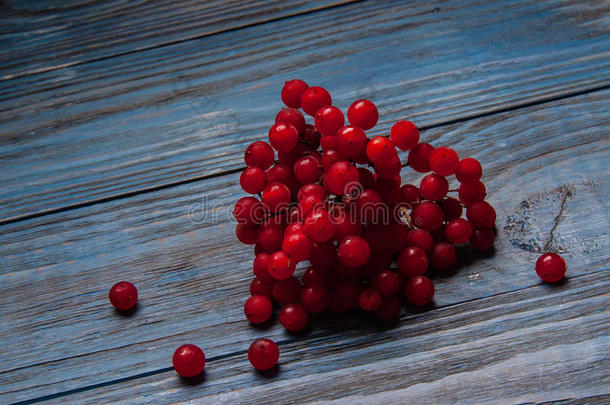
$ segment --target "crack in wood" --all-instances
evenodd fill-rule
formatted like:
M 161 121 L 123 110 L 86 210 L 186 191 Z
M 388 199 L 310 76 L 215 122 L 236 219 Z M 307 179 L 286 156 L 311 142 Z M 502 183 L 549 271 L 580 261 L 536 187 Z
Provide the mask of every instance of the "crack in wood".
M 563 185 L 558 188 L 563 192 L 563 197 L 561 203 L 560 210 L 558 214 L 554 219 L 554 223 L 549 235 L 549 239 L 545 245 L 544 248 L 545 251 L 549 251 L 552 250 L 552 246 L 554 239 L 554 234 L 563 216 L 567 199 L 572 196 L 571 190 Z

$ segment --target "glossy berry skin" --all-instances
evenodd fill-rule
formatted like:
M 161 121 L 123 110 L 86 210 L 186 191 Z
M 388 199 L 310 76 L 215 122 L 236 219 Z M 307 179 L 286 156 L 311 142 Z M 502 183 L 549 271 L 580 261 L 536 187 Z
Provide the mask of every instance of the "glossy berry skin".
M 445 242 L 440 242 L 435 244 L 430 256 L 430 262 L 435 269 L 444 271 L 449 269 L 456 263 L 457 259 L 457 252 L 455 248 L 452 244 Z
M 258 167 L 264 170 L 268 169 L 273 164 L 274 158 L 274 152 L 272 147 L 267 143 L 263 141 L 256 141 L 247 147 L 244 155 L 244 159 L 247 166 L 251 166 Z
M 364 131 L 359 127 L 351 125 L 340 128 L 336 133 L 336 149 L 343 155 L 349 157 L 355 157 L 365 152 L 368 140 Z
M 496 213 L 493 207 L 488 203 L 484 201 L 478 201 L 473 203 L 467 208 L 466 215 L 469 221 L 476 227 L 484 227 L 491 228 L 495 225 L 496 217 Z
M 376 191 L 369 189 L 365 189 L 358 197 L 355 202 L 355 206 L 358 217 L 362 222 L 369 223 L 376 223 L 383 211 L 384 207 L 382 198 Z
M 379 292 L 383 296 L 390 296 L 395 295 L 398 291 L 400 287 L 400 281 L 399 276 L 396 272 L 389 270 L 382 270 L 375 275 L 372 280 L 372 284 L 374 289 Z
M 301 106 L 305 113 L 313 117 L 319 109 L 323 107 L 332 105 L 332 99 L 330 93 L 325 89 L 321 87 L 316 86 L 312 86 L 307 89 L 302 93 L 301 100 Z
M 404 289 L 404 293 L 407 300 L 411 305 L 418 306 L 423 306 L 429 304 L 433 299 L 435 290 L 433 282 L 428 278 L 424 276 L 416 276 L 411 278 L 410 278 L 405 282 Z
M 279 303 L 283 305 L 297 302 L 301 293 L 301 284 L 299 280 L 295 277 L 291 277 L 285 280 L 279 280 L 274 283 L 272 288 L 272 292 L 273 296 Z
M 388 164 L 388 162 L 392 161 L 397 157 L 397 153 L 394 144 L 387 137 L 377 136 L 369 141 L 366 147 L 366 153 L 368 158 L 372 163 L 377 164 L 383 166 Z
M 335 224 L 335 231 L 334 238 L 338 241 L 342 241 L 346 238 L 350 236 L 361 236 L 362 232 L 362 225 L 347 211 L 343 211 L 333 215 L 333 219 Z
M 298 209 L 301 217 L 305 217 L 311 212 L 316 209 L 321 209 L 325 208 L 325 204 L 315 195 L 309 195 L 299 201 L 298 205 Z
M 419 203 L 421 199 L 421 194 L 419 188 L 411 184 L 406 184 L 400 187 L 400 200 L 411 205 Z
M 470 222 L 462 218 L 455 218 L 449 222 L 445 228 L 445 234 L 447 241 L 453 244 L 462 244 L 467 243 L 471 236 L 472 236 L 473 228 Z
M 289 304 L 284 306 L 281 310 L 279 314 L 279 319 L 282 326 L 289 331 L 296 332 L 304 329 L 308 322 L 308 316 L 307 311 L 303 305 L 297 304 Z
M 295 269 L 295 265 L 292 261 L 288 255 L 281 251 L 273 252 L 270 257 L 267 271 L 270 276 L 276 280 L 283 280 L 287 279 L 293 275 Z
M 348 110 L 348 119 L 351 124 L 366 130 L 373 128 L 376 124 L 379 116 L 377 108 L 371 101 L 363 99 L 364 100 L 358 100 L 352 103 Z
M 442 176 L 435 174 L 429 174 L 422 178 L 420 183 L 420 187 L 421 193 L 423 198 L 428 200 L 437 201 L 443 199 L 446 195 L 449 189 L 449 185 L 447 180 Z
M 254 341 L 250 346 L 248 350 L 248 359 L 254 368 L 260 371 L 270 370 L 276 365 L 279 359 L 279 349 L 276 343 L 269 339 L 263 338 Z
M 267 252 L 273 252 L 280 249 L 282 244 L 283 236 L 283 229 L 281 225 L 274 222 L 266 222 L 257 228 L 257 243 Z
M 264 296 L 269 299 L 273 298 L 272 289 L 273 284 L 264 282 L 260 278 L 256 277 L 251 281 L 250 287 L 250 292 L 252 296 L 259 295 Z
M 233 215 L 239 224 L 249 225 L 253 225 L 261 221 L 264 213 L 263 208 L 259 200 L 254 197 L 241 197 L 236 203 L 233 210 Z
M 422 249 L 426 252 L 430 252 L 434 246 L 434 242 L 433 238 L 429 232 L 425 230 L 421 229 L 413 229 L 409 234 L 407 238 L 407 245 L 410 246 L 420 247 Z
M 420 228 L 429 231 L 433 231 L 440 228 L 442 226 L 444 218 L 444 214 L 441 208 L 436 203 L 425 201 L 415 207 L 412 214 L 412 219 L 415 225 Z
M 308 236 L 304 233 L 298 232 L 293 233 L 285 236 L 282 245 L 282 251 L 286 253 L 295 263 L 308 259 L 313 245 L 311 241 Z
M 303 133 L 306 124 L 305 119 L 302 113 L 298 109 L 292 108 L 282 108 L 278 113 L 275 119 L 275 123 L 282 122 L 293 125 L 299 134 Z
M 404 151 L 414 148 L 419 142 L 420 137 L 419 132 L 417 128 L 412 122 L 408 121 L 398 121 L 393 125 L 391 129 L 390 138 L 395 145 L 400 149 Z
M 316 184 L 311 184 L 306 184 L 302 186 L 299 190 L 297 194 L 297 200 L 300 200 L 307 196 L 312 195 L 316 196 L 321 202 L 328 196 L 323 186 Z
M 411 149 L 408 156 L 408 163 L 411 168 L 416 171 L 421 173 L 425 173 L 431 170 L 429 162 L 430 155 L 434 151 L 434 147 L 427 143 L 420 143 Z
M 322 168 L 320 164 L 319 160 L 312 156 L 304 156 L 297 160 L 293 167 L 294 174 L 297 180 L 302 184 L 314 183 L 318 181 L 322 173 Z
M 337 132 L 345 123 L 345 119 L 343 114 L 340 109 L 334 106 L 323 106 L 314 114 L 314 125 L 317 131 L 323 136 L 334 136 Z
M 495 236 L 494 232 L 492 228 L 475 228 L 470 238 L 469 242 L 472 248 L 479 251 L 485 251 L 491 248 L 494 242 Z
M 249 167 L 242 172 L 240 176 L 240 185 L 245 192 L 252 194 L 256 194 L 262 192 L 265 187 L 267 183 L 267 176 L 264 170 L 258 167 L 253 166 Z
M 361 291 L 358 300 L 358 305 L 362 310 L 367 311 L 376 311 L 381 306 L 382 302 L 382 296 L 373 288 L 366 288 Z
M 314 314 L 323 312 L 328 306 L 330 302 L 330 293 L 328 289 L 324 285 L 320 284 L 308 284 L 302 291 L 300 297 L 301 304 L 306 308 L 308 312 Z
M 263 191 L 261 199 L 267 209 L 271 212 L 276 212 L 281 209 L 287 207 L 291 200 L 291 195 L 290 190 L 287 186 L 279 182 L 275 182 L 268 185 Z
M 285 83 L 281 91 L 281 98 L 285 105 L 289 107 L 296 108 L 301 108 L 301 99 L 302 95 L 309 87 L 306 82 L 298 79 L 293 79 Z
M 463 205 L 468 206 L 475 202 L 484 200 L 486 194 L 486 190 L 485 186 L 482 182 L 478 181 L 472 181 L 474 182 L 462 183 L 458 189 L 459 198 Z
M 275 182 L 282 183 L 288 185 L 293 178 L 293 170 L 292 166 L 284 163 L 279 163 L 270 168 L 266 171 L 267 175 L 268 184 Z
M 315 242 L 325 242 L 330 240 L 333 238 L 335 231 L 335 226 L 327 210 L 318 209 L 320 210 L 315 210 L 308 214 L 304 222 L 304 230 L 307 236 L 308 236 Z
M 448 198 L 443 199 L 440 203 L 441 208 L 445 214 L 445 220 L 450 221 L 456 218 L 460 218 L 462 214 L 462 206 L 459 200 L 451 197 L 446 197 Z
M 321 267 L 316 267 L 310 266 L 305 272 L 303 276 L 303 282 L 306 286 L 314 284 L 328 285 L 330 278 L 330 274 L 328 270 Z
M 411 246 L 404 249 L 399 256 L 398 261 L 398 265 L 402 274 L 408 277 L 411 277 L 425 274 L 428 268 L 429 264 L 428 258 L 425 252 L 421 247 Z
M 250 322 L 254 324 L 258 324 L 266 322 L 270 317 L 272 313 L 272 306 L 271 302 L 268 297 L 261 295 L 252 295 L 246 302 L 244 306 L 244 312 L 246 317 Z
M 380 322 L 388 324 L 397 321 L 399 317 L 400 309 L 400 303 L 396 297 L 384 297 L 382 300 L 381 306 L 375 311 L 375 315 Z
M 555 253 L 545 253 L 537 259 L 535 268 L 538 275 L 542 280 L 548 283 L 554 283 L 560 281 L 565 275 L 567 268 L 565 260 L 559 255 Z
M 401 163 L 399 158 L 397 154 L 395 154 L 387 161 L 385 161 L 381 164 L 374 164 L 375 173 L 377 174 L 378 178 L 385 180 L 391 180 L 400 174 L 401 167 Z
M 274 280 L 268 273 L 267 269 L 269 265 L 271 255 L 265 252 L 261 252 L 256 254 L 253 262 L 253 272 L 255 276 L 265 283 L 272 283 Z
M 126 311 L 132 308 L 136 305 L 138 297 L 138 293 L 136 287 L 131 283 L 127 281 L 121 281 L 112 286 L 109 292 L 109 300 L 112 305 L 118 310 L 122 311 Z
M 358 236 L 347 236 L 339 245 L 337 251 L 339 261 L 345 266 L 352 268 L 360 267 L 366 264 L 369 260 L 371 251 L 369 245 L 366 240 Z
M 279 152 L 288 152 L 292 150 L 296 147 L 298 140 L 298 132 L 296 128 L 292 125 L 284 122 L 280 122 L 272 126 L 269 131 L 269 141 L 272 147 Z
M 172 359 L 174 369 L 182 377 L 188 378 L 196 376 L 202 373 L 206 363 L 204 352 L 197 346 L 190 344 L 186 344 L 177 348 Z
M 242 243 L 246 245 L 254 245 L 258 242 L 257 230 L 256 226 L 254 226 L 247 224 L 237 224 L 235 228 L 235 233 L 238 240 Z
M 482 168 L 480 163 L 476 159 L 472 158 L 465 158 L 460 161 L 455 174 L 458 181 L 462 183 L 472 182 L 480 180 L 482 173 Z
M 353 188 L 357 187 L 359 183 L 359 172 L 355 166 L 348 162 L 335 162 L 328 170 L 324 178 L 325 185 L 332 194 L 341 195 L 349 194 Z
M 320 160 L 324 171 L 328 171 L 333 164 L 342 161 L 347 162 L 348 158 L 344 156 L 332 148 L 331 150 L 325 151 L 322 155 Z
M 448 176 L 455 173 L 459 165 L 459 158 L 457 153 L 452 148 L 446 147 L 439 147 L 433 151 L 430 155 L 429 160 L 430 167 L 432 171 L 438 175 L 443 176 Z

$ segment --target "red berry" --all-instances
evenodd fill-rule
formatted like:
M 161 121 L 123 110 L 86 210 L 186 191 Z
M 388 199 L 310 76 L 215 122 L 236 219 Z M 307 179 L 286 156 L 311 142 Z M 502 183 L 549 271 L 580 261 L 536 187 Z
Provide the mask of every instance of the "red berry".
M 307 285 L 318 284 L 327 285 L 330 280 L 330 276 L 329 271 L 325 269 L 320 267 L 316 267 L 310 266 L 305 272 L 303 276 L 303 282 L 307 287 Z
M 204 352 L 197 346 L 190 344 L 186 344 L 177 348 L 172 359 L 174 370 L 181 376 L 187 378 L 196 376 L 203 372 L 206 362 Z
M 387 180 L 391 180 L 399 176 L 401 168 L 401 162 L 397 154 L 382 164 L 374 164 L 375 172 L 379 179 Z
M 384 218 L 385 211 L 386 207 L 378 193 L 370 189 L 365 189 L 358 197 L 355 202 L 358 216 L 362 222 L 369 223 L 375 223 L 379 222 L 380 218 Z
M 496 213 L 493 207 L 488 203 L 484 201 L 478 201 L 471 204 L 467 209 L 466 216 L 473 226 L 478 227 L 484 227 L 491 228 L 495 225 L 496 217 Z
M 419 132 L 417 128 L 412 122 L 408 121 L 397 121 L 391 129 L 390 138 L 395 145 L 399 148 L 404 151 L 414 148 L 418 144 L 420 137 Z
M 307 324 L 308 320 L 307 310 L 302 305 L 298 304 L 288 304 L 283 307 L 280 312 L 279 317 L 280 322 L 283 327 L 288 330 L 295 332 L 304 329 Z
M 254 275 L 262 281 L 266 283 L 271 283 L 275 280 L 268 274 L 268 268 L 271 255 L 265 252 L 261 252 L 256 255 L 253 262 L 253 271 Z
M 420 183 L 420 187 L 421 193 L 424 199 L 436 201 L 443 199 L 446 195 L 449 189 L 449 185 L 447 180 L 442 176 L 435 174 L 428 174 L 422 179 Z
M 395 297 L 384 297 L 382 301 L 381 306 L 374 312 L 377 318 L 380 322 L 387 323 L 391 323 L 397 321 L 399 316 L 400 310 L 400 305 L 398 299 Z
M 270 222 L 266 222 L 259 227 L 257 231 L 257 241 L 260 246 L 267 252 L 273 252 L 280 249 L 283 238 L 283 229 L 281 225 L 272 221 Z
M 303 184 L 314 183 L 318 181 L 322 173 L 322 168 L 320 164 L 319 160 L 312 156 L 305 156 L 298 159 L 294 165 L 294 174 L 296 178 L 299 182 Z
M 248 225 L 253 225 L 257 223 L 261 222 L 264 217 L 264 211 L 262 206 L 259 200 L 254 197 L 241 197 L 236 203 L 233 210 L 233 215 L 239 224 Z
M 363 153 L 366 148 L 368 140 L 364 131 L 359 127 L 349 125 L 351 126 L 345 126 L 339 129 L 336 134 L 336 149 L 343 155 L 349 157 L 354 157 Z
M 280 152 L 288 152 L 292 150 L 296 147 L 298 140 L 298 132 L 296 128 L 292 125 L 288 123 L 281 122 L 272 126 L 269 131 L 269 142 L 273 148 Z
M 248 245 L 253 245 L 257 243 L 258 239 L 257 228 L 254 226 L 247 224 L 237 224 L 235 230 L 236 236 L 241 243 Z
M 327 210 L 318 209 L 308 214 L 304 222 L 304 229 L 306 234 L 315 242 L 325 242 L 329 240 L 334 236 L 335 230 L 335 226 Z
M 320 146 L 321 134 L 317 131 L 313 125 L 306 124 L 302 134 L 303 138 L 308 144 L 311 148 L 316 149 Z
M 289 277 L 288 279 L 276 281 L 273 285 L 272 290 L 273 297 L 282 305 L 297 302 L 301 293 L 301 289 L 302 287 L 300 281 L 295 277 Z
M 275 119 L 275 123 L 283 122 L 294 126 L 298 133 L 303 133 L 306 124 L 305 119 L 302 113 L 298 109 L 292 108 L 283 108 L 277 114 Z
M 430 256 L 430 262 L 435 269 L 442 270 L 447 270 L 455 264 L 457 260 L 457 252 L 454 246 L 449 243 L 445 242 L 441 242 L 435 244 Z
M 320 284 L 309 284 L 302 290 L 300 298 L 302 304 L 310 313 L 314 314 L 323 312 L 328 306 L 330 302 L 330 294 L 328 290 L 324 285 Z
M 342 211 L 336 214 L 333 214 L 333 218 L 335 225 L 335 234 L 334 236 L 337 241 L 341 241 L 345 238 L 349 236 L 360 236 L 362 233 L 362 226 L 356 218 L 352 218 L 355 216 L 346 211 Z
M 273 284 L 264 282 L 260 278 L 256 277 L 251 281 L 250 287 L 250 292 L 252 296 L 259 295 L 264 296 L 270 299 L 272 298 L 272 288 Z
M 437 174 L 441 176 L 448 176 L 455 173 L 459 165 L 459 159 L 458 155 L 452 148 L 446 147 L 439 147 L 433 151 L 430 155 L 429 160 L 431 170 Z
M 370 257 L 370 246 L 364 239 L 358 236 L 348 236 L 340 243 L 337 250 L 339 259 L 342 264 L 348 267 L 353 268 L 361 267 L 367 263 Z
M 459 164 L 455 173 L 458 181 L 462 183 L 473 182 L 481 179 L 482 173 L 482 168 L 480 163 L 476 159 L 472 158 L 465 158 L 460 160 Z
M 424 306 L 431 302 L 434 296 L 434 283 L 427 277 L 420 275 L 408 279 L 405 284 L 404 289 L 404 293 L 407 300 L 410 304 L 417 306 Z
M 486 189 L 483 183 L 479 181 L 473 181 L 475 182 L 462 183 L 458 189 L 459 199 L 466 207 L 477 201 L 481 201 L 485 198 L 486 194 Z
M 445 214 L 445 220 L 448 221 L 461 217 L 462 213 L 462 206 L 456 198 L 448 197 L 440 201 L 440 205 Z
M 365 288 L 360 294 L 358 300 L 358 304 L 361 309 L 365 311 L 376 311 L 381 306 L 382 302 L 382 296 L 373 288 Z
M 278 182 L 274 182 L 266 186 L 263 191 L 261 199 L 267 209 L 272 212 L 276 212 L 284 208 L 287 208 L 291 200 L 291 195 L 290 190 L 287 186 L 283 184 Z
M 565 275 L 567 268 L 565 260 L 559 255 L 555 253 L 545 253 L 537 259 L 535 268 L 538 275 L 544 282 L 553 283 L 560 281 Z
M 311 241 L 305 233 L 299 233 L 293 233 L 285 236 L 282 245 L 282 250 L 295 262 L 299 262 L 308 259 L 313 245 Z
M 485 251 L 491 248 L 494 242 L 495 236 L 494 232 L 492 228 L 475 228 L 469 241 L 469 242 L 473 249 L 480 251 Z
M 297 200 L 300 200 L 309 195 L 313 195 L 317 197 L 322 202 L 327 196 L 325 189 L 321 185 L 312 183 L 310 184 L 306 184 L 302 186 L 299 190 L 297 194 Z
M 248 193 L 252 194 L 256 194 L 263 191 L 266 185 L 267 181 L 267 176 L 264 170 L 258 167 L 253 166 L 249 167 L 242 172 L 240 176 L 240 184 L 243 190 Z
M 298 206 L 300 217 L 305 217 L 311 212 L 316 209 L 320 209 L 325 207 L 325 205 L 317 196 L 313 195 L 309 195 L 299 201 Z
M 331 96 L 327 90 L 321 87 L 313 86 L 307 89 L 302 93 L 301 100 L 301 106 L 305 113 L 311 116 L 313 116 L 319 109 L 323 107 L 332 105 L 332 100 Z
M 272 305 L 270 299 L 262 295 L 254 295 L 249 298 L 246 302 L 244 306 L 244 312 L 246 317 L 250 322 L 254 324 L 258 324 L 266 322 L 270 317 L 272 313 Z
M 136 287 L 131 283 L 127 281 L 122 281 L 117 283 L 110 289 L 109 294 L 109 299 L 111 304 L 117 309 L 121 311 L 125 311 L 131 309 L 136 305 L 138 297 L 138 293 Z
M 334 136 L 322 136 L 320 139 L 320 147 L 321 145 L 323 151 L 336 150 L 337 146 L 337 138 Z
M 444 218 L 444 214 L 441 208 L 433 202 L 425 201 L 415 207 L 412 214 L 413 223 L 418 227 L 428 231 L 434 231 L 442 226 Z
M 288 255 L 281 251 L 277 251 L 270 256 L 268 268 L 268 274 L 276 280 L 283 280 L 287 279 L 293 275 L 295 269 L 295 265 Z
M 287 107 L 297 108 L 301 107 L 301 98 L 303 93 L 307 90 L 309 86 L 303 80 L 296 79 L 285 82 L 285 83 L 281 91 L 281 98 L 285 105 L 289 106 Z
M 334 106 L 325 106 L 317 110 L 314 116 L 314 124 L 317 131 L 323 136 L 334 136 L 340 128 L 344 126 L 345 120 L 343 114 L 340 109 Z
M 410 246 L 420 247 L 422 249 L 426 252 L 430 252 L 432 250 L 434 243 L 433 237 L 431 235 L 428 231 L 421 229 L 413 229 L 409 234 L 407 240 L 407 245 Z
M 421 247 L 411 246 L 403 250 L 398 259 L 398 265 L 402 274 L 408 277 L 411 277 L 425 274 L 429 266 L 428 258 L 425 252 Z
M 372 280 L 372 284 L 375 289 L 383 296 L 391 296 L 397 293 L 400 287 L 400 282 L 399 275 L 395 272 L 391 270 L 382 270 L 375 275 Z
M 277 364 L 279 357 L 279 349 L 276 343 L 269 339 L 262 338 L 254 341 L 250 346 L 248 350 L 248 358 L 253 367 L 258 370 L 263 371 L 271 369 Z
M 393 143 L 387 137 L 377 136 L 369 141 L 366 147 L 366 153 L 369 160 L 375 164 L 382 166 L 386 165 L 397 157 L 397 152 Z
M 410 204 L 416 204 L 420 202 L 421 197 L 420 190 L 415 186 L 410 184 L 406 184 L 400 187 L 400 201 Z
M 375 184 L 375 178 L 373 174 L 367 169 L 359 166 L 358 170 L 359 174 L 360 182 L 363 188 L 372 188 Z
M 267 178 L 268 184 L 270 183 L 277 182 L 289 185 L 293 178 L 293 169 L 291 165 L 284 164 L 280 163 L 275 165 L 267 170 Z
M 455 218 L 449 222 L 445 228 L 445 235 L 448 241 L 453 244 L 463 244 L 467 242 L 470 238 L 473 232 L 473 228 L 470 222 L 462 218 Z
M 333 195 L 342 195 L 349 194 L 353 189 L 359 185 L 359 173 L 356 167 L 352 164 L 348 162 L 335 162 L 328 170 L 324 178 L 325 185 Z
M 264 170 L 268 169 L 273 163 L 274 159 L 274 152 L 272 148 L 268 143 L 261 141 L 256 141 L 247 147 L 244 157 L 245 162 L 247 166 L 253 166 L 262 168 Z
M 430 144 L 424 143 L 420 143 L 411 149 L 408 156 L 408 164 L 416 171 L 422 173 L 428 172 L 431 170 L 430 166 L 429 161 L 430 156 L 434 149 Z
M 325 151 L 322 155 L 321 162 L 324 171 L 328 171 L 333 164 L 335 163 L 344 161 L 345 163 L 349 159 L 333 149 Z
M 351 104 L 348 110 L 348 118 L 350 123 L 363 129 L 366 130 L 373 128 L 376 124 L 379 116 L 377 108 L 374 103 L 368 100 L 358 100 Z

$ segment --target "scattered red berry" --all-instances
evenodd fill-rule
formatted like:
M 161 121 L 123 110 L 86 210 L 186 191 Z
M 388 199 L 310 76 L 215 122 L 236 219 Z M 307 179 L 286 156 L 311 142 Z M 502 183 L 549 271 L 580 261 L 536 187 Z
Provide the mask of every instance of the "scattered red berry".
M 111 304 L 117 309 L 121 311 L 126 311 L 132 309 L 136 305 L 138 297 L 138 292 L 135 286 L 131 283 L 127 281 L 122 281 L 117 283 L 110 289 L 109 294 L 109 299 Z
M 188 378 L 196 376 L 202 373 L 206 363 L 204 352 L 197 346 L 190 344 L 186 344 L 177 348 L 172 359 L 174 369 L 182 377 Z
M 340 128 L 344 126 L 345 120 L 343 114 L 337 107 L 331 106 L 320 107 L 314 115 L 314 125 L 316 130 L 323 136 L 334 136 Z
M 553 283 L 560 281 L 564 276 L 567 269 L 567 265 L 564 259 L 559 255 L 555 253 L 545 253 L 537 259 L 535 268 L 538 275 L 544 282 Z
M 399 148 L 404 151 L 414 148 L 418 144 L 420 137 L 419 132 L 417 128 L 412 122 L 408 121 L 397 121 L 391 129 L 390 138 L 395 145 Z
M 332 100 L 331 96 L 326 89 L 321 87 L 313 86 L 307 89 L 302 93 L 301 100 L 301 106 L 305 113 L 313 117 L 319 109 L 323 107 L 332 105 Z
M 376 106 L 370 100 L 357 100 L 348 108 L 348 119 L 351 124 L 366 130 L 373 128 L 376 124 L 378 120 L 378 111 Z
M 281 98 L 285 105 L 289 107 L 296 108 L 301 107 L 301 98 L 303 93 L 307 90 L 309 86 L 303 81 L 298 79 L 294 79 L 286 82 L 283 87 L 281 91 Z
M 270 301 L 266 296 L 260 295 L 254 295 L 249 298 L 246 302 L 244 306 L 244 312 L 247 318 L 251 323 L 258 324 L 266 322 L 270 317 L 272 313 L 272 305 Z
M 269 339 L 263 338 L 254 341 L 250 346 L 248 350 L 248 359 L 254 368 L 261 371 L 269 370 L 275 366 L 279 359 L 279 349 L 276 343 Z
M 420 275 L 408 279 L 405 283 L 404 290 L 405 297 L 410 304 L 417 306 L 424 306 L 431 302 L 434 296 L 434 291 L 435 291 L 433 282 L 425 276 Z
M 240 177 L 240 184 L 243 190 L 248 193 L 252 194 L 256 194 L 262 192 L 265 187 L 267 183 L 267 175 L 264 170 L 256 166 L 252 166 L 243 171 Z
M 283 307 L 280 312 L 279 317 L 280 322 L 283 327 L 288 330 L 294 332 L 304 329 L 308 322 L 308 318 L 307 311 L 303 305 L 297 304 L 288 304 Z
M 452 148 L 446 147 L 439 147 L 433 151 L 430 155 L 429 160 L 430 168 L 438 175 L 443 176 L 447 176 L 455 173 L 458 167 L 459 163 L 459 159 L 457 154 Z
M 257 141 L 248 146 L 245 152 L 244 158 L 246 165 L 251 166 L 262 168 L 264 170 L 268 169 L 273 164 L 274 158 L 274 153 L 272 147 L 268 143 L 261 141 Z

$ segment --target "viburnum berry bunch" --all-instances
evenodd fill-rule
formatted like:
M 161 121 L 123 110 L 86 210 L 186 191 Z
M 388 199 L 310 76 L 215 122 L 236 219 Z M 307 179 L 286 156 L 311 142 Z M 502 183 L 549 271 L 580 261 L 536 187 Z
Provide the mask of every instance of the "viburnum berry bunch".
M 233 215 L 237 221 L 236 236 L 243 244 L 254 245 L 253 278 L 250 286 L 251 296 L 245 304 L 245 315 L 250 322 L 260 324 L 270 319 L 274 302 L 280 306 L 279 321 L 288 331 L 299 331 L 306 327 L 310 315 L 328 311 L 341 314 L 356 308 L 372 313 L 383 322 L 393 322 L 399 317 L 400 301 L 404 298 L 412 306 L 428 305 L 434 297 L 434 283 L 426 275 L 428 271 L 446 272 L 454 266 L 458 258 L 457 245 L 469 244 L 474 250 L 483 251 L 490 249 L 494 242 L 495 209 L 485 200 L 487 190 L 481 181 L 482 167 L 476 159 L 459 157 L 457 151 L 445 146 L 436 147 L 421 141 L 417 127 L 409 121 L 399 121 L 392 126 L 389 136 L 368 137 L 366 132 L 376 125 L 379 117 L 377 107 L 369 100 L 357 100 L 347 109 L 347 116 L 335 105 L 328 90 L 297 80 L 286 81 L 281 93 L 281 99 L 287 107 L 278 112 L 268 134 L 268 142 L 258 141 L 247 147 L 244 158 L 247 167 L 240 175 L 241 188 L 251 195 L 240 198 L 235 205 Z M 425 175 L 418 184 L 402 184 L 400 173 L 404 163 L 412 170 Z M 296 276 L 295 270 L 299 262 L 308 266 L 301 278 Z M 459 184 L 457 189 L 449 190 L 453 175 Z M 407 162 L 401 162 L 399 151 L 408 152 Z M 313 118 L 313 125 L 308 124 L 303 112 Z

